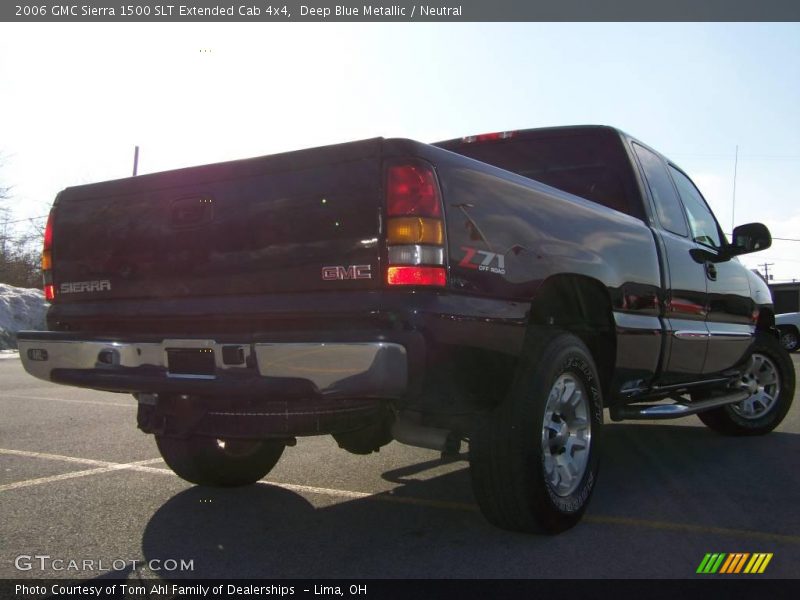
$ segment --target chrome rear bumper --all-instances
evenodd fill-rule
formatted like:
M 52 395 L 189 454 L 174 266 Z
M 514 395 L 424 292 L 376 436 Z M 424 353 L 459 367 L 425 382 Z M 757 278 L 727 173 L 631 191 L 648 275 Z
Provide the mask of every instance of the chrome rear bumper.
M 408 361 L 404 345 L 384 341 L 333 343 L 324 342 L 282 343 L 219 343 L 213 340 L 191 339 L 165 339 L 159 342 L 123 342 L 98 339 L 66 340 L 60 334 L 43 332 L 21 332 L 18 337 L 20 357 L 27 372 L 40 379 L 99 389 L 125 391 L 157 391 L 161 389 L 178 389 L 183 385 L 190 385 L 194 391 L 206 387 L 210 393 L 224 392 L 226 382 L 235 382 L 239 390 L 247 388 L 247 382 L 257 382 L 302 381 L 312 383 L 315 394 L 326 396 L 394 399 L 402 397 L 408 386 Z

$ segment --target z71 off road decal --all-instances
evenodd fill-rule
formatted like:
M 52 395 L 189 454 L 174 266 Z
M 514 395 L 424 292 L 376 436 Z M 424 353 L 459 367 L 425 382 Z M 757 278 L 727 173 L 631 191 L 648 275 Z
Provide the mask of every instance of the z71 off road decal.
M 466 254 L 459 263 L 460 267 L 484 271 L 496 274 L 505 275 L 505 259 L 504 255 L 492 252 L 480 250 L 469 247 L 460 247 Z

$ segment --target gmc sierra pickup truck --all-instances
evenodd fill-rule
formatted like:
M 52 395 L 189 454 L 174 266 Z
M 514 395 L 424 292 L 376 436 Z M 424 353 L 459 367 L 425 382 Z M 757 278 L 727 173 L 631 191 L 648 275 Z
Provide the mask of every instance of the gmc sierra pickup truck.
M 773 430 L 788 413 L 796 380 L 791 360 L 778 341 L 769 288 L 735 258 L 770 246 L 768 228 L 758 223 L 737 226 L 728 242 L 696 186 L 679 167 L 646 145 L 611 127 L 581 126 L 478 135 L 431 145 L 403 139 L 375 139 L 67 188 L 56 197 L 46 230 L 43 262 L 49 331 L 20 333 L 18 340 L 24 367 L 35 377 L 62 384 L 132 394 L 138 399 L 138 428 L 153 435 L 164 461 L 181 477 L 200 486 L 250 485 L 265 476 L 298 436 L 331 434 L 342 449 L 367 455 L 393 440 L 454 455 L 467 440 L 474 493 L 485 518 L 502 529 L 556 533 L 576 524 L 596 485 L 604 419 L 663 419 L 693 414 L 722 435 L 759 435 Z

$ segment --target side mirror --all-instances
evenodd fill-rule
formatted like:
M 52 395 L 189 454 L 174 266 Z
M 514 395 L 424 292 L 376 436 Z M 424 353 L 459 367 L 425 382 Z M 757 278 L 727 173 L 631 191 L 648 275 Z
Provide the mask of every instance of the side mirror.
M 755 252 L 770 248 L 772 240 L 771 235 L 767 227 L 761 223 L 750 223 L 734 227 L 731 245 L 727 249 L 727 254 L 733 256 Z

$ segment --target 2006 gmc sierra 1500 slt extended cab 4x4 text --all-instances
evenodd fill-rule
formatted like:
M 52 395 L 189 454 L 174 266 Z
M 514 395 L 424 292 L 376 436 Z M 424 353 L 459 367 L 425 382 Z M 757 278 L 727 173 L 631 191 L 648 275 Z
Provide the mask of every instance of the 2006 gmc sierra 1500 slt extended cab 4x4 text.
M 298 436 L 331 434 L 343 449 L 365 455 L 392 441 L 454 453 L 467 440 L 473 489 L 482 513 L 494 525 L 512 530 L 558 532 L 573 526 L 584 512 L 597 480 L 605 408 L 613 420 L 670 418 L 693 414 L 722 435 L 759 435 L 773 430 L 787 414 L 794 394 L 794 366 L 778 341 L 769 289 L 735 257 L 769 247 L 772 237 L 761 223 L 738 226 L 729 243 L 697 188 L 680 168 L 644 144 L 609 126 L 577 126 L 480 135 L 430 145 L 404 139 L 374 139 L 67 188 L 57 196 L 46 229 L 43 263 L 49 332 L 22 332 L 18 339 L 23 365 L 33 376 L 63 384 L 136 395 L 139 428 L 154 435 L 164 461 L 185 480 L 207 486 L 246 486 L 264 477 Z

